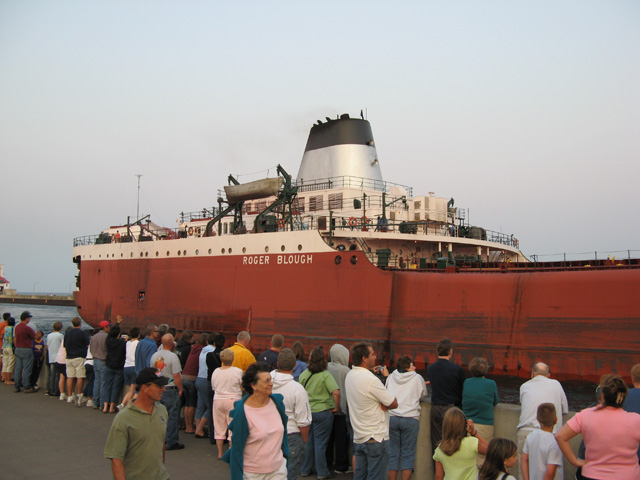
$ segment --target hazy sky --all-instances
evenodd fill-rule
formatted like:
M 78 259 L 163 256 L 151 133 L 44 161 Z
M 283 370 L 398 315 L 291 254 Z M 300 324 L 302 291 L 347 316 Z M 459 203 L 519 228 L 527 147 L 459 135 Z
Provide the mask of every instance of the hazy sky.
M 280 163 L 295 176 L 311 126 L 319 118 L 366 109 L 372 126 L 384 179 L 414 187 L 414 193 L 456 198 L 456 206 L 470 209 L 471 223 L 516 235 L 526 255 L 631 250 L 640 257 L 640 161 L 640 2 L 634 1 L 322 1 L 221 2 L 211 1 L 0 1 L 0 188 L 2 192 L 0 258 L 12 287 L 22 291 L 69 292 L 77 270 L 72 261 L 72 238 L 92 234 L 136 214 L 137 174 L 143 174 L 140 209 L 157 223 L 174 228 L 179 211 L 194 211 L 213 204 L 228 175 L 258 172 Z

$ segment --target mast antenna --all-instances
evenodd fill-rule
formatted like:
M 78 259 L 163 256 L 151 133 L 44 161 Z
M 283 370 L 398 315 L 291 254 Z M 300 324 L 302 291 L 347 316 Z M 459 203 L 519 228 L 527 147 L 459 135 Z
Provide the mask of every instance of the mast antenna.
M 136 220 L 140 218 L 139 213 L 139 207 L 140 187 L 140 178 L 144 175 L 140 174 L 139 174 L 134 175 L 138 177 L 137 188 L 137 209 Z

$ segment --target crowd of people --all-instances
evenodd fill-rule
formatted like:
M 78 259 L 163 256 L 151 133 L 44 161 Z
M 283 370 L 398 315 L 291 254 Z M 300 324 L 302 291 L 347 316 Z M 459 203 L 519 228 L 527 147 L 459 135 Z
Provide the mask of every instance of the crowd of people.
M 621 377 L 612 374 L 603 376 L 596 392 L 596 405 L 578 413 L 563 425 L 563 414 L 569 413 L 567 399 L 560 383 L 550 377 L 550 368 L 540 361 L 532 366 L 531 378 L 520 387 L 520 418 L 512 440 L 495 436 L 494 407 L 499 403 L 496 382 L 486 378 L 490 365 L 480 356 L 469 363 L 469 378 L 453 360 L 453 344 L 445 338 L 436 345 L 438 359 L 427 367 L 427 381 L 417 373 L 413 359 L 405 354 L 396 360 L 393 372 L 378 363 L 372 343 L 358 342 L 349 348 L 335 343 L 327 354 L 321 346 L 313 348 L 307 357 L 300 341 L 286 348 L 284 335 L 273 335 L 270 347 L 256 358 L 252 352 L 250 332 L 240 332 L 232 346 L 225 348 L 227 341 L 223 334 L 183 331 L 176 342 L 177 331 L 167 325 L 148 325 L 142 333 L 136 326 L 124 333 L 119 316 L 115 324 L 103 320 L 94 333 L 82 330 L 80 318 L 74 318 L 63 334 L 60 321 L 46 338 L 28 326 L 32 315 L 26 310 L 18 323 L 7 313 L 0 324 L 2 347 L 2 383 L 13 386 L 16 392 L 33 393 L 39 389 L 40 368 L 46 367 L 45 394 L 81 407 L 85 406 L 116 415 L 105 448 L 105 457 L 111 461 L 114 478 L 170 478 L 164 464 L 164 451 L 185 449 L 179 438 L 180 432 L 208 440 L 217 447 L 218 458 L 230 463 L 232 480 L 289 479 L 314 475 L 320 480 L 335 478 L 336 473 L 354 473 L 354 479 L 409 480 L 415 469 L 422 403 L 431 391 L 430 432 L 435 479 L 502 480 L 562 480 L 564 459 L 578 468 L 576 479 L 640 479 L 640 364 L 630 371 L 634 387 L 629 390 Z M 573 451 L 569 441 L 580 433 L 584 441 L 578 453 Z

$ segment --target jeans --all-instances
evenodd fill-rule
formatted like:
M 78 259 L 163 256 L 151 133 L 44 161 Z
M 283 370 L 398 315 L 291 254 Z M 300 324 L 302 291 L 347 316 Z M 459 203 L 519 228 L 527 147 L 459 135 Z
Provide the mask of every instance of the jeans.
M 60 394 L 58 382 L 59 380 L 59 375 L 55 371 L 55 362 L 48 365 L 49 372 L 48 381 L 48 386 L 47 390 L 51 396 L 59 396 Z
M 123 387 L 123 370 L 112 369 L 106 366 L 103 374 L 104 380 L 104 389 L 100 392 L 103 399 L 103 403 L 118 403 L 120 399 L 120 395 Z
M 18 390 L 22 387 L 29 390 L 31 387 L 30 380 L 34 359 L 32 348 L 15 348 L 15 368 L 14 373 L 15 385 L 15 389 Z
M 333 424 L 333 414 L 328 410 L 320 412 L 312 413 L 312 422 L 309 431 L 309 438 L 306 446 L 304 463 L 302 469 L 302 475 L 307 476 L 311 473 L 315 464 L 318 479 L 329 477 L 329 472 L 326 460 L 326 451 Z
M 162 395 L 161 402 L 166 408 L 168 412 L 168 419 L 165 444 L 167 447 L 178 443 L 179 438 L 178 433 L 179 425 L 180 399 L 178 389 L 175 387 L 167 387 Z
M 208 393 L 212 391 L 211 383 L 206 381 L 208 379 L 198 377 L 195 383 L 198 399 L 195 414 L 196 419 L 204 418 L 210 419 L 212 406 L 211 403 L 211 397 Z
M 335 415 L 333 419 L 333 429 L 329 440 L 326 457 L 327 457 L 327 464 L 331 470 L 332 466 L 335 470 L 343 472 L 348 470 L 351 464 L 351 459 L 349 452 L 350 438 L 347 425 L 347 419 L 345 415 Z
M 300 473 L 305 457 L 305 445 L 302 439 L 301 433 L 297 432 L 288 435 L 288 441 L 290 454 L 288 460 L 288 467 L 287 480 L 296 480 Z
M 105 365 L 105 361 L 100 359 L 94 358 L 94 395 L 93 397 L 94 407 L 97 408 L 101 407 L 103 402 L 103 390 L 105 386 L 104 377 L 106 367 Z
M 390 451 L 389 470 L 397 471 L 398 469 L 403 470 L 414 470 L 417 442 L 419 430 L 419 419 L 407 417 L 390 416 Z M 398 467 L 400 461 L 400 469 Z
M 384 441 L 380 443 L 376 442 L 369 443 L 355 444 L 353 446 L 356 462 L 356 469 L 354 473 L 353 480 L 386 480 L 388 475 L 389 455 L 390 457 L 389 446 L 389 441 Z
M 85 396 L 89 398 L 93 398 L 93 394 L 94 380 L 95 379 L 93 365 L 85 363 L 86 378 L 82 393 Z

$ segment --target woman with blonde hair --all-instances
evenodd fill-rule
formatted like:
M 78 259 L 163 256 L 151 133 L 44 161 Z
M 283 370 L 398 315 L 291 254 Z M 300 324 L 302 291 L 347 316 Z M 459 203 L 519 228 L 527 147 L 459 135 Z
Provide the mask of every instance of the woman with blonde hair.
M 442 439 L 433 456 L 435 463 L 435 480 L 442 480 L 446 476 L 447 480 L 475 480 L 478 474 L 476 459 L 477 454 L 486 454 L 487 444 L 477 431 L 472 420 L 468 420 L 462 411 L 455 406 L 446 411 L 443 421 L 442 432 Z
M 211 384 L 212 388 L 215 393 L 213 400 L 213 418 L 216 444 L 218 449 L 218 459 L 222 458 L 224 441 L 227 438 L 231 444 L 231 437 L 228 427 L 231 420 L 229 414 L 233 408 L 234 402 L 242 398 L 242 370 L 232 366 L 234 358 L 234 352 L 229 349 L 225 349 L 220 354 L 220 358 L 222 365 L 213 371 L 211 378 Z

